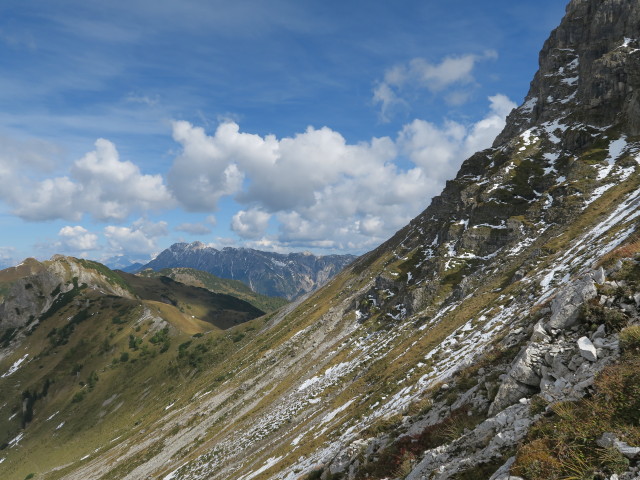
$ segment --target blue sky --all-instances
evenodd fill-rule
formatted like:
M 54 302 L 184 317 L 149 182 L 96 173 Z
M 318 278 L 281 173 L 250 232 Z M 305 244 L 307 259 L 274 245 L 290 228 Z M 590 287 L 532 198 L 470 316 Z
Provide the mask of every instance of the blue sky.
M 536 0 L 473 2 L 468 0 L 332 1 L 282 0 L 225 2 L 213 0 L 44 1 L 4 0 L 0 5 L 0 182 L 0 264 L 12 264 L 29 255 L 44 259 L 59 252 L 101 260 L 121 255 L 144 260 L 177 241 L 201 241 L 217 246 L 246 246 L 268 250 L 361 253 L 377 246 L 424 209 L 469 154 L 490 144 L 511 108 L 522 101 L 537 67 L 538 51 L 564 13 L 564 1 Z

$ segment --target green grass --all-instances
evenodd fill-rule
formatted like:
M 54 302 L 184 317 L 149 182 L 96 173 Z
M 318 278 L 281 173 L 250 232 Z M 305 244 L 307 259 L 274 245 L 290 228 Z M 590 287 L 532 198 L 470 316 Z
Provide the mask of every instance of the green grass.
M 237 280 L 223 279 L 207 272 L 189 268 L 172 268 L 158 271 L 148 270 L 142 271 L 137 275 L 149 277 L 158 277 L 165 276 L 171 278 L 176 281 L 189 285 L 205 288 L 215 293 L 230 295 L 245 301 L 251 304 L 257 308 L 267 313 L 274 311 L 288 303 L 286 299 L 278 297 L 270 297 L 253 292 L 249 287 L 242 282 Z

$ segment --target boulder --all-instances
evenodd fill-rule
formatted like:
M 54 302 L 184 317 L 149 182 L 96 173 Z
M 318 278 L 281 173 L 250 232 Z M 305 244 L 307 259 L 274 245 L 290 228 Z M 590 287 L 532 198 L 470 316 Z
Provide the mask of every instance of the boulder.
M 578 339 L 578 347 L 580 351 L 580 355 L 587 360 L 593 362 L 597 361 L 597 357 L 596 348 L 592 342 L 585 336 Z
M 583 277 L 571 283 L 558 292 L 551 303 L 552 314 L 548 324 L 548 328 L 561 330 L 565 329 L 575 324 L 579 316 L 581 307 L 587 300 L 594 298 L 597 294 L 595 283 L 591 277 Z

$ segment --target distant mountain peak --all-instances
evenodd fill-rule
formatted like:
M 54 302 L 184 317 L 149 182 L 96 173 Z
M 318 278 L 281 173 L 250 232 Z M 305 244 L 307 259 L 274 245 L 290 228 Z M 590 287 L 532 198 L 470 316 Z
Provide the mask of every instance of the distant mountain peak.
M 153 260 L 140 269 L 151 268 L 157 271 L 165 268 L 186 267 L 202 270 L 223 278 L 238 280 L 243 282 L 256 292 L 264 295 L 283 297 L 290 300 L 316 289 L 354 260 L 356 256 L 346 255 L 316 256 L 308 252 L 283 254 L 246 248 L 224 247 L 218 250 L 201 242 L 192 243 L 175 243 L 162 252 Z

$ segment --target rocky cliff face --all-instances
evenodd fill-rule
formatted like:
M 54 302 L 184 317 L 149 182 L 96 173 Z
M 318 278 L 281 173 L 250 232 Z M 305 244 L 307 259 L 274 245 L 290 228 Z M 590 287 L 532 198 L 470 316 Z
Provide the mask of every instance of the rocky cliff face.
M 509 116 L 507 129 L 497 138 L 495 145 L 502 144 L 510 138 L 533 126 L 560 120 L 583 124 L 583 131 L 563 136 L 563 143 L 570 148 L 579 147 L 590 142 L 590 135 L 601 129 L 624 122 L 627 135 L 640 135 L 640 68 L 637 63 L 640 58 L 640 45 L 638 37 L 638 26 L 640 22 L 640 4 L 623 0 L 606 0 L 597 2 L 585 0 L 570 2 L 567 8 L 567 16 L 546 42 L 540 54 L 540 68 L 532 82 L 530 91 L 524 104 Z
M 129 298 L 134 296 L 126 286 L 105 275 L 107 269 L 101 270 L 101 265 L 83 260 L 79 260 L 58 255 L 53 257 L 50 261 L 41 263 L 33 259 L 27 259 L 21 265 L 7 269 L 0 274 L 0 282 L 4 283 L 5 294 L 0 305 L 0 333 L 10 328 L 16 328 L 28 325 L 36 326 L 40 315 L 44 314 L 59 299 L 65 294 L 75 288 L 84 285 L 94 289 L 98 289 L 106 293 Z
M 87 413 L 88 422 L 113 427 L 106 442 L 67 453 L 56 464 L 37 454 L 39 435 L 25 431 L 24 450 L 12 447 L 0 471 L 26 473 L 20 466 L 36 456 L 57 479 L 120 478 L 283 480 L 340 479 L 535 480 L 565 478 L 638 479 L 640 432 L 637 422 L 640 376 L 640 138 L 634 112 L 637 107 L 638 3 L 634 0 L 573 0 L 561 25 L 553 33 L 541 52 L 540 67 L 524 104 L 515 110 L 492 148 L 472 156 L 425 211 L 378 249 L 358 259 L 314 294 L 256 323 L 241 339 L 191 338 L 162 377 L 139 378 L 146 392 L 130 396 L 126 406 L 140 424 L 121 426 L 105 406 L 104 415 Z M 183 359 L 200 351 L 207 371 L 188 370 Z M 39 429 L 52 436 L 56 432 L 43 421 Z M 91 439 L 94 431 L 88 427 L 83 438 Z
M 207 246 L 199 241 L 191 244 L 179 243 L 160 253 L 157 258 L 145 265 L 142 269 L 151 268 L 156 271 L 165 268 L 186 267 L 205 271 L 220 277 L 241 281 L 249 286 L 252 290 L 263 295 L 284 297 L 290 300 L 316 289 L 354 260 L 354 255 L 332 255 L 319 257 L 311 254 L 303 253 L 280 254 L 244 248 L 238 249 L 229 247 L 219 250 Z

